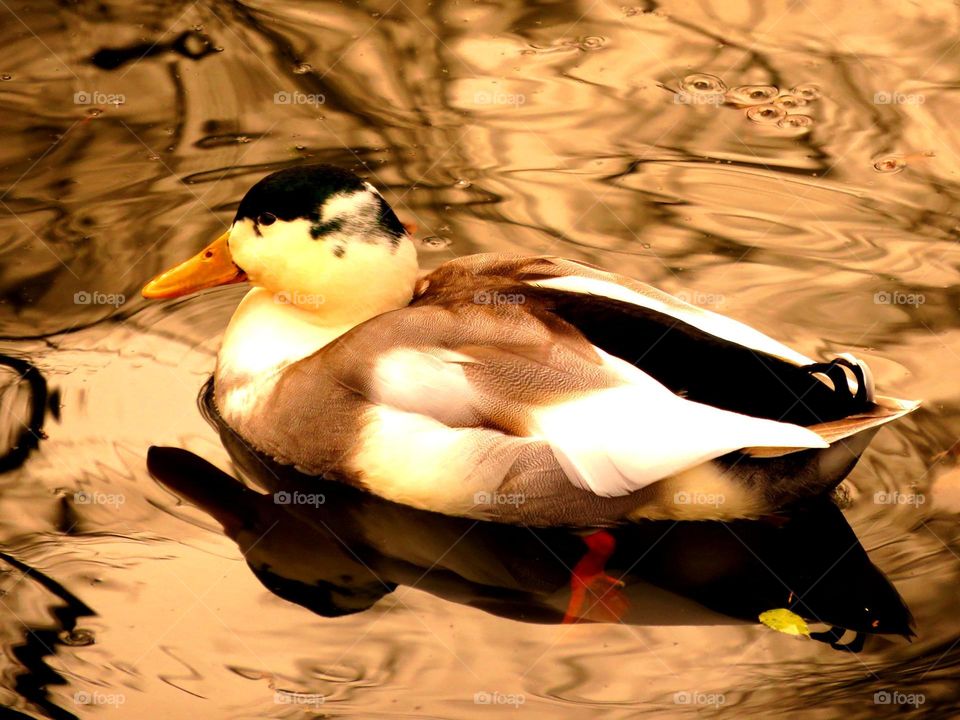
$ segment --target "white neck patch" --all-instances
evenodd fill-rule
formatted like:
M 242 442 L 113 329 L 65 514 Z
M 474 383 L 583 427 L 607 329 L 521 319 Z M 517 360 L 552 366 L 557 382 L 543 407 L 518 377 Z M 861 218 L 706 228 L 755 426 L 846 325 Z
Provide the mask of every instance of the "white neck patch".
M 272 293 L 262 288 L 253 288 L 244 298 L 234 314 L 226 331 L 218 357 L 215 378 L 218 409 L 228 422 L 254 412 L 272 390 L 281 371 L 291 364 L 314 353 L 350 329 L 352 325 L 331 326 L 319 324 L 312 319 L 310 313 L 280 300 Z

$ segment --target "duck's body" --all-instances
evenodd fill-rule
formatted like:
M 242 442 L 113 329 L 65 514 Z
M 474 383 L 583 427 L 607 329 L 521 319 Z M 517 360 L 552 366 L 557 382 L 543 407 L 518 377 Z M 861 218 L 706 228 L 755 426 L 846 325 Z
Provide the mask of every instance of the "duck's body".
M 397 502 L 435 511 L 534 524 L 598 525 L 634 518 L 735 518 L 767 514 L 791 499 L 835 486 L 848 472 L 877 426 L 909 408 L 886 400 L 879 406 L 843 386 L 838 392 L 800 367 L 814 363 L 747 327 L 685 305 L 644 286 L 565 259 L 482 255 L 451 261 L 421 280 L 408 307 L 375 317 L 354 327 L 316 327 L 297 307 L 275 302 L 270 292 L 254 288 L 242 303 L 226 334 L 216 371 L 215 398 L 222 417 L 257 449 L 308 474 L 334 476 Z M 853 436 L 829 446 L 820 436 L 799 426 L 764 418 L 791 418 L 803 425 L 839 420 Z M 795 450 L 774 458 L 755 458 L 734 451 L 761 446 Z
M 308 181 L 301 170 L 275 174 L 255 187 L 243 202 L 229 234 L 229 255 L 255 284 L 238 309 L 225 335 L 215 374 L 215 401 L 224 420 L 257 451 L 308 474 L 337 478 L 394 501 L 438 512 L 539 525 L 600 525 L 641 518 L 700 519 L 754 517 L 772 512 L 791 500 L 832 489 L 847 474 L 879 426 L 912 410 L 915 404 L 875 396 L 869 370 L 850 356 L 821 365 L 743 324 L 694 307 L 639 282 L 561 258 L 478 255 L 451 261 L 417 281 L 414 245 L 373 187 L 345 176 L 346 188 L 324 193 L 298 230 L 297 207 L 263 214 L 263 206 Z

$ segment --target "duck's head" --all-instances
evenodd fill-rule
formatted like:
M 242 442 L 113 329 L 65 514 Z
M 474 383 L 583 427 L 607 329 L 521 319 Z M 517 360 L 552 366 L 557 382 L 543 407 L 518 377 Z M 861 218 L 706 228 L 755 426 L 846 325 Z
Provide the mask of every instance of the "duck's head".
M 273 293 L 278 302 L 292 305 L 335 323 L 355 321 L 406 305 L 411 297 L 417 274 L 416 250 L 405 228 L 378 190 L 351 172 L 328 165 L 310 165 L 281 170 L 262 179 L 250 189 L 240 203 L 231 227 L 197 255 L 151 280 L 141 291 L 146 298 L 174 298 L 208 287 L 246 281 Z

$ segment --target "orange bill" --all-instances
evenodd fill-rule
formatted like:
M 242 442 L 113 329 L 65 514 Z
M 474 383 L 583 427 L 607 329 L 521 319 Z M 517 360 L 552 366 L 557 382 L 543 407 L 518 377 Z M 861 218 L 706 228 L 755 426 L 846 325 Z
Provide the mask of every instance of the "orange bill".
M 179 297 L 205 288 L 246 281 L 246 275 L 233 261 L 229 251 L 228 242 L 229 230 L 195 256 L 155 277 L 143 287 L 141 293 L 145 298 L 154 299 Z

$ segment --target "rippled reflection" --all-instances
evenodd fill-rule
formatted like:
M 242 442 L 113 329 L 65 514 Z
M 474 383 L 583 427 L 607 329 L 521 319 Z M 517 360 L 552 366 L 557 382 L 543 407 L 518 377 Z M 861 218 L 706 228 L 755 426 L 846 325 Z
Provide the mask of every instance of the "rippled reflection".
M 0 334 L 6 361 L 0 364 L 0 641 L 5 649 L 0 705 L 37 717 L 150 717 L 289 717 L 298 712 L 476 717 L 476 697 L 524 696 L 523 712 L 543 717 L 797 713 L 818 705 L 831 716 L 869 717 L 913 708 L 875 703 L 876 692 L 923 693 L 926 713 L 956 714 L 959 622 L 954 611 L 960 537 L 958 266 L 956 84 L 958 14 L 951 2 L 848 4 L 757 0 L 701 3 L 126 3 L 1 6 L 0 121 L 8 142 L 0 143 Z M 562 625 L 571 563 L 584 551 L 581 536 L 482 529 L 437 564 L 459 524 L 353 499 L 356 517 L 322 508 L 362 564 L 311 516 L 276 507 L 208 468 L 164 478 L 178 495 L 149 477 L 145 456 L 150 445 L 184 448 L 228 471 L 232 460 L 195 405 L 240 288 L 229 288 L 170 304 L 146 307 L 136 294 L 145 279 L 199 248 L 225 226 L 245 189 L 268 171 L 307 161 L 331 162 L 358 170 L 383 189 L 404 220 L 418 225 L 424 267 L 479 250 L 558 253 L 618 270 L 755 325 L 815 357 L 850 348 L 868 361 L 885 392 L 927 401 L 909 420 L 883 431 L 847 483 L 844 511 L 819 506 L 776 526 L 674 528 L 658 542 L 643 527 L 619 531 L 621 553 L 651 550 L 628 577 L 629 621 Z M 862 627 L 861 599 L 901 633 L 909 605 L 918 635 L 912 642 L 871 631 L 860 654 L 795 640 L 756 625 L 757 610 L 790 602 L 767 568 L 793 588 L 807 587 L 810 615 L 842 627 Z M 278 519 L 276 542 L 249 536 L 247 528 Z M 488 552 L 506 544 L 511 564 Z M 723 697 L 722 706 L 681 700 Z

